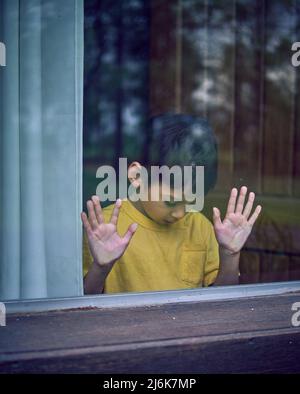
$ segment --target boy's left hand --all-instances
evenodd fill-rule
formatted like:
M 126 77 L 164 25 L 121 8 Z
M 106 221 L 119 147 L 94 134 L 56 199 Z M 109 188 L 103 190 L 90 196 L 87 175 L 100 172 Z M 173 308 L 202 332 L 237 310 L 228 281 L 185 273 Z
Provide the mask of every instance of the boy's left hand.
M 239 196 L 237 201 L 238 190 L 235 188 L 232 189 L 227 208 L 226 216 L 222 222 L 221 220 L 219 208 L 213 208 L 213 216 L 214 228 L 217 240 L 220 246 L 226 253 L 231 254 L 238 253 L 242 248 L 251 232 L 253 226 L 262 209 L 260 205 L 257 206 L 253 214 L 250 216 L 255 197 L 255 193 L 250 192 L 246 206 L 244 207 L 245 198 L 247 193 L 247 186 L 242 186 Z

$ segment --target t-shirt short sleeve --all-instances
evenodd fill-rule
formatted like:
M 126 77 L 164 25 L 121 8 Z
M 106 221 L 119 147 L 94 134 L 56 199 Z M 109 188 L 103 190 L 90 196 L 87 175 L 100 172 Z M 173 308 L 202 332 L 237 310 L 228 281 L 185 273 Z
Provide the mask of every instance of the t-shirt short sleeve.
M 219 250 L 212 223 L 200 213 L 189 214 L 171 226 L 162 226 L 152 221 L 134 208 L 130 202 L 125 200 L 122 204 L 118 221 L 118 233 L 123 236 L 132 222 L 137 222 L 139 226 L 126 250 L 119 260 L 115 263 L 105 282 L 104 293 L 111 293 L 136 292 L 170 290 L 188 288 L 194 288 L 200 286 L 208 286 L 214 283 L 218 273 L 219 265 Z M 89 248 L 86 234 L 83 236 L 83 274 L 86 275 L 93 261 Z M 105 222 L 109 221 L 113 209 L 113 205 L 103 208 L 103 214 Z
M 212 285 L 215 281 L 219 270 L 219 246 L 215 236 L 213 226 L 210 226 L 207 242 L 207 258 L 206 263 L 204 269 L 204 283 L 203 283 L 205 287 Z

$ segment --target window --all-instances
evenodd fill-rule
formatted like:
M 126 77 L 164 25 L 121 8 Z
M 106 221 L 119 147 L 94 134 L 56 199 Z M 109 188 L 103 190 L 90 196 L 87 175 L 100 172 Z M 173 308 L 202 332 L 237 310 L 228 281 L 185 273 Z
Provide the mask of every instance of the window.
M 246 185 L 257 194 L 257 203 L 262 204 L 263 210 L 241 254 L 241 284 L 300 280 L 299 231 L 299 153 L 298 106 L 299 70 L 291 64 L 291 47 L 299 34 L 299 6 L 298 2 L 268 1 L 212 1 L 208 0 L 166 1 L 121 1 L 115 2 L 91 0 L 85 2 L 85 89 L 84 120 L 84 202 L 95 192 L 98 181 L 95 176 L 97 167 L 103 164 L 114 164 L 119 157 L 135 160 L 136 151 L 147 157 L 148 137 L 145 125 L 147 117 L 170 111 L 199 115 L 208 118 L 217 136 L 219 148 L 218 183 L 205 199 L 204 214 L 212 220 L 212 206 L 220 207 L 224 215 L 230 187 Z
M 6 306 L 8 330 L 1 332 L 1 370 L 6 372 L 131 373 L 299 372 L 299 325 L 300 255 L 299 228 L 300 224 L 299 87 L 300 69 L 292 65 L 292 44 L 300 39 L 300 1 L 260 0 L 67 0 L 16 1 L 0 0 L 0 42 L 5 44 L 5 64 L 0 58 L 0 293 L 2 318 Z M 137 152 L 147 158 L 150 136 L 146 125 L 148 117 L 170 111 L 202 116 L 209 120 L 217 136 L 219 149 L 218 183 L 205 199 L 204 214 L 211 220 L 212 206 L 218 206 L 224 214 L 230 187 L 246 184 L 257 193 L 257 203 L 263 204 L 263 212 L 241 254 L 241 286 L 230 286 L 92 296 L 82 296 L 81 228 L 80 215 L 83 204 L 95 191 L 99 180 L 95 176 L 100 165 L 115 165 L 119 157 L 134 159 Z M 84 74 L 83 69 L 83 26 L 84 30 Z

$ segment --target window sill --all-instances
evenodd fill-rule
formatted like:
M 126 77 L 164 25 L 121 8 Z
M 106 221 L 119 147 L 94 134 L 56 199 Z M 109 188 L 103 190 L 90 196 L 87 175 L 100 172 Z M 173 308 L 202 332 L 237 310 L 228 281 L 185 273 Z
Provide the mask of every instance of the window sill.
M 291 309 L 292 303 L 300 301 L 299 282 L 258 285 L 248 285 L 183 291 L 105 296 L 87 297 L 64 300 L 22 301 L 23 307 L 16 313 L 16 303 L 11 302 L 6 304 L 10 313 L 7 319 L 7 327 L 0 327 L 0 372 L 29 372 L 48 373 L 55 372 L 88 373 L 185 373 L 300 372 L 300 327 L 293 327 L 291 321 L 293 313 Z M 42 307 L 61 309 L 56 311 L 41 312 Z
M 161 305 L 177 303 L 213 301 L 246 298 L 259 296 L 276 295 L 294 292 L 300 292 L 300 281 L 292 281 L 290 282 L 278 282 L 272 283 L 231 286 L 224 286 L 192 289 L 188 290 L 180 290 L 153 292 L 135 293 L 129 293 L 106 295 L 89 295 L 78 297 L 43 299 L 14 300 L 5 302 L 7 314 L 22 313 L 31 313 L 60 310 L 64 310 L 86 308 L 122 308 Z

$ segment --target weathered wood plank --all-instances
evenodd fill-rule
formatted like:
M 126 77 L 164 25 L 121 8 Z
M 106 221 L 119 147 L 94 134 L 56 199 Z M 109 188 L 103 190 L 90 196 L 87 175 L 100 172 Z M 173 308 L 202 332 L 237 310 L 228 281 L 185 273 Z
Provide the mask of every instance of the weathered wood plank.
M 206 85 L 207 117 L 213 127 L 218 140 L 219 161 L 218 172 L 218 178 L 216 190 L 228 191 L 233 186 L 234 146 L 234 75 L 237 66 L 235 55 L 235 0 L 230 0 L 223 2 L 215 0 L 209 2 L 208 10 L 207 59 L 207 80 Z
M 293 116 L 294 124 L 294 134 L 293 149 L 294 153 L 293 158 L 294 158 L 293 167 L 293 195 L 299 197 L 300 197 L 300 69 L 299 67 L 294 70 L 295 76 L 294 82 L 295 84 L 293 92 L 294 92 L 294 118 Z M 296 8 L 295 12 L 296 16 L 295 42 L 300 40 L 300 3 L 296 2 L 295 6 Z
M 240 261 L 240 283 L 243 284 L 259 283 L 260 281 L 260 254 L 256 252 L 246 251 L 248 250 L 244 250 L 241 252 Z
M 197 1 L 182 2 L 183 9 L 182 16 L 182 111 L 191 114 L 207 118 L 212 126 L 218 139 L 219 157 L 218 179 L 217 190 L 228 190 L 232 184 L 233 158 L 233 125 L 234 103 L 234 73 L 235 61 L 234 52 L 235 48 L 234 35 L 234 1 L 232 0 L 226 2 L 201 0 Z
M 290 61 L 290 40 L 293 36 L 294 28 L 294 16 L 295 10 L 292 2 L 283 2 L 266 0 L 266 34 L 265 57 L 265 102 L 264 145 L 263 168 L 263 192 L 275 195 L 291 195 L 292 191 L 293 135 L 294 124 L 293 123 L 293 97 L 294 81 Z M 284 23 L 284 18 L 288 19 L 290 23 Z
M 163 112 L 174 111 L 176 106 L 176 57 L 177 21 L 177 3 L 171 0 L 153 0 L 151 4 L 150 33 L 150 111 L 151 115 L 156 115 Z
M 208 9 L 206 0 L 182 2 L 182 86 L 182 111 L 185 113 L 206 117 L 207 101 L 204 94 L 198 96 L 197 92 L 205 90 L 205 85 L 207 68 L 208 44 Z
M 291 304 L 300 300 L 300 293 L 277 296 L 261 297 L 220 302 L 205 302 L 113 310 L 79 310 L 64 312 L 41 313 L 29 315 L 9 316 L 6 328 L 0 328 L 0 372 L 84 372 L 103 373 L 182 372 L 241 372 L 258 371 L 262 372 L 281 371 L 300 371 L 300 329 L 291 326 Z
M 263 49 L 264 41 L 264 26 L 265 16 L 264 1 L 256 0 L 250 8 L 248 4 L 241 2 L 237 2 L 236 7 L 235 40 L 235 100 L 234 123 L 234 184 L 237 186 L 247 185 L 249 189 L 255 192 L 261 192 L 262 144 L 263 108 L 263 91 L 264 53 Z
M 77 355 L 68 355 L 49 357 L 42 357 L 28 361 L 15 361 L 4 364 L 4 368 L 11 373 L 105 373 L 109 374 L 122 373 L 140 374 L 183 373 L 300 373 L 299 359 L 300 350 L 300 336 L 299 332 L 280 335 L 267 334 L 261 337 L 248 337 L 225 340 L 219 339 L 211 343 L 203 343 L 190 340 L 189 343 L 179 342 L 168 345 L 164 343 L 156 343 L 151 347 L 134 347 L 112 351 L 93 351 Z
M 300 280 L 300 257 L 292 256 L 291 258 L 290 256 L 289 269 L 289 280 Z

